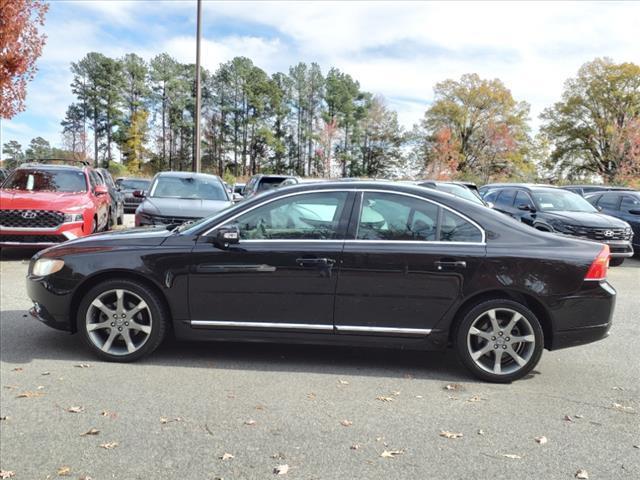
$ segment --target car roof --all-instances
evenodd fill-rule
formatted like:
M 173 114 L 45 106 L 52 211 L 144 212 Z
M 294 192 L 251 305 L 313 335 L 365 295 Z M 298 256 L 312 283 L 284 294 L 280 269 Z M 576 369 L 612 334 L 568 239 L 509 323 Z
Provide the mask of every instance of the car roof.
M 156 174 L 156 177 L 170 177 L 189 178 L 193 178 L 212 179 L 210 178 L 220 179 L 220 177 L 216 175 L 211 174 L 191 172 L 177 171 L 166 171 L 164 172 L 160 172 Z
M 85 166 L 65 165 L 60 165 L 41 163 L 24 163 L 20 165 L 14 170 L 29 169 L 56 170 L 78 171 L 82 171 L 90 167 Z
M 523 183 L 494 183 L 492 184 L 487 184 L 481 187 L 483 189 L 513 188 L 536 189 L 542 188 L 553 189 L 558 190 L 559 188 L 553 185 L 547 184 Z

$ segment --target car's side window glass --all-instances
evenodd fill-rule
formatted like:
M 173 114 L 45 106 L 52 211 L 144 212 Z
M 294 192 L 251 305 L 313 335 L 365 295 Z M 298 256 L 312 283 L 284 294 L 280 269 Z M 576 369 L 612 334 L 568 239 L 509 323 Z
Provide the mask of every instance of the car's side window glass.
M 440 236 L 439 240 L 451 242 L 482 242 L 482 233 L 479 228 L 469 222 L 458 215 L 448 210 L 444 209 L 443 210 L 440 228 Z
M 629 195 L 625 195 L 622 199 L 621 208 L 622 211 L 636 210 L 640 210 L 640 197 L 634 197 Z
M 620 195 L 616 194 L 603 194 L 598 202 L 598 206 L 605 209 L 616 210 L 618 209 L 619 199 L 620 201 Z
M 364 192 L 356 239 L 364 240 L 436 241 L 436 230 L 439 206 L 413 197 L 386 193 Z
M 506 190 L 502 190 L 496 200 L 494 205 L 501 207 L 505 207 L 509 208 L 513 206 L 514 199 L 515 195 L 515 190 L 508 189 Z
M 496 190 L 495 190 L 487 193 L 483 198 L 485 201 L 486 202 L 490 202 L 495 204 L 495 200 L 497 196 L 500 192 Z
M 529 207 L 533 207 L 533 202 L 531 198 L 526 192 L 522 191 L 517 191 L 516 197 L 515 200 L 515 204 L 516 208 L 522 206 L 520 205 L 525 205 Z
M 347 192 L 319 192 L 292 196 L 279 199 L 257 208 L 237 217 L 233 222 L 239 226 L 241 240 L 250 240 L 281 239 L 286 240 L 309 239 L 317 240 L 341 238 L 339 227 L 339 222 L 346 203 Z
M 88 174 L 91 190 L 93 191 L 95 188 L 97 184 L 95 178 L 93 174 L 93 172 L 89 172 L 89 176 Z

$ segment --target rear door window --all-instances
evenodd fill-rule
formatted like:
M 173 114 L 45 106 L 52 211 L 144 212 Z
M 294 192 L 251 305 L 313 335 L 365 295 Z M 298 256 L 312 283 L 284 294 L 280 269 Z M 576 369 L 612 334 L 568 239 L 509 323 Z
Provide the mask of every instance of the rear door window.
M 499 207 L 508 208 L 512 208 L 516 191 L 512 189 L 506 189 L 501 191 L 495 202 L 495 206 Z
M 515 199 L 515 204 L 516 208 L 520 207 L 521 205 L 525 205 L 530 207 L 534 207 L 533 202 L 530 196 L 526 192 L 518 190 Z
M 620 194 L 603 194 L 598 202 L 598 206 L 604 209 L 613 210 L 618 210 L 620 202 Z
M 622 199 L 621 206 L 621 210 L 625 212 L 631 210 L 640 210 L 640 196 L 636 197 L 629 195 L 624 195 Z

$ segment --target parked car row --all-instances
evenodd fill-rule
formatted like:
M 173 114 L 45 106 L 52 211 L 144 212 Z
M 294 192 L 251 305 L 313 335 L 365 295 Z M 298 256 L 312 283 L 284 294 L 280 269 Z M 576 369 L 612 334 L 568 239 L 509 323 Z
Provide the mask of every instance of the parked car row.
M 107 230 L 114 226 L 124 224 L 124 195 L 117 186 L 108 170 L 101 168 L 93 169 L 84 161 L 50 159 L 24 163 L 10 173 L 0 185 L 0 247 L 44 247 Z

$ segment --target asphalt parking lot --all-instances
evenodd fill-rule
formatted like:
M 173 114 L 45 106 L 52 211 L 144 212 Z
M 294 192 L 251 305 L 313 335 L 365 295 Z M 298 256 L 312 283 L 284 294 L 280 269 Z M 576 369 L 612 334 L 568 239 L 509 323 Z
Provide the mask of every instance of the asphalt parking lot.
M 134 364 L 109 364 L 94 359 L 75 336 L 52 330 L 25 315 L 30 303 L 23 284 L 30 252 L 3 252 L 0 263 L 1 283 L 0 344 L 0 470 L 15 472 L 14 479 L 78 478 L 107 479 L 261 479 L 273 477 L 299 479 L 484 479 L 572 479 L 583 469 L 590 479 L 640 479 L 640 259 L 628 260 L 623 267 L 611 269 L 609 277 L 619 296 L 610 338 L 578 348 L 546 353 L 532 375 L 511 385 L 484 384 L 468 376 L 453 354 L 303 346 L 180 343 L 170 340 L 149 358 Z

